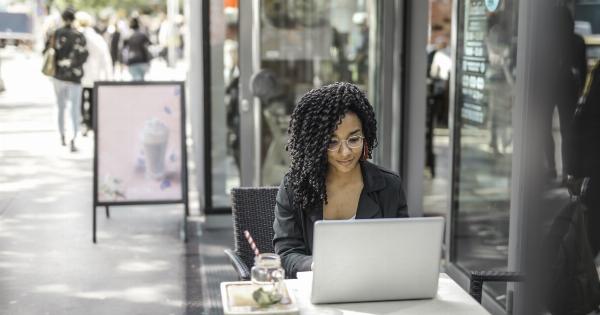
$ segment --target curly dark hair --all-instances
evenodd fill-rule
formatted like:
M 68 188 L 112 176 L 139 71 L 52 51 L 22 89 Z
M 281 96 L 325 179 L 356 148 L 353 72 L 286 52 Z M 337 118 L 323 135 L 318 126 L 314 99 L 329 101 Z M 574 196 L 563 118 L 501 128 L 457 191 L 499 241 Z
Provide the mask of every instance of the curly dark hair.
M 327 172 L 327 148 L 333 134 L 347 112 L 355 112 L 362 124 L 363 134 L 368 153 L 368 159 L 372 157 L 372 151 L 378 144 L 376 135 L 377 125 L 373 108 L 366 96 L 356 85 L 345 82 L 338 82 L 311 90 L 302 97 L 292 113 L 288 131 L 289 139 L 286 148 L 291 157 L 291 164 L 287 174 L 287 188 L 294 192 L 293 208 L 305 211 L 319 203 L 327 202 L 325 179 Z

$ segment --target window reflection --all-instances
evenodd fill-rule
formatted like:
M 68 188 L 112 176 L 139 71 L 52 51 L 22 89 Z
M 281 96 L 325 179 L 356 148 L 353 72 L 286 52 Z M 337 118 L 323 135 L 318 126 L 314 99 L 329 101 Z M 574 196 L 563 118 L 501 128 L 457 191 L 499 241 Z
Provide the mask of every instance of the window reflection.
M 425 155 L 424 194 L 423 207 L 424 215 L 429 216 L 441 215 L 448 217 L 448 190 L 449 133 L 448 129 L 450 80 L 452 65 L 451 41 L 452 1 L 448 0 L 429 0 L 429 37 L 427 49 L 427 85 L 426 114 Z
M 527 315 L 550 312 L 554 314 L 575 313 L 586 314 L 596 308 L 582 301 L 581 296 L 594 296 L 591 286 L 579 285 L 584 282 L 597 285 L 598 279 L 592 260 L 600 250 L 600 233 L 597 227 L 600 222 L 598 211 L 600 190 L 593 183 L 600 172 L 598 141 L 600 116 L 598 109 L 598 85 L 592 85 L 598 75 L 588 71 L 597 61 L 593 39 L 600 30 L 596 27 L 600 11 L 600 1 L 563 0 L 543 8 L 540 29 L 544 30 L 536 39 L 537 65 L 531 68 L 535 76 L 533 92 L 526 107 L 536 119 L 528 119 L 524 135 L 533 148 L 524 148 L 528 160 L 526 172 L 530 175 L 523 182 L 530 185 L 526 198 L 531 206 L 524 210 L 527 236 L 523 241 L 529 243 L 522 253 L 526 258 L 527 273 L 531 276 L 529 297 L 539 298 L 541 303 L 532 303 L 531 310 L 526 310 Z M 575 241 L 567 244 L 568 235 L 578 235 Z M 577 225 L 577 216 L 583 208 L 588 210 L 578 217 L 584 219 Z M 574 274 L 573 278 L 566 280 L 560 276 Z M 565 229 L 564 222 L 568 222 L 572 225 Z M 584 269 L 590 272 L 586 275 L 581 274 Z
M 465 0 L 460 2 L 460 15 L 458 26 L 456 98 L 457 116 L 455 154 L 455 184 L 453 210 L 454 229 L 451 260 L 464 270 L 500 270 L 508 268 L 508 238 L 512 149 L 512 107 L 514 103 L 518 1 L 502 1 L 497 6 L 495 1 Z M 505 284 L 493 284 L 486 289 L 503 304 L 505 296 Z
M 375 48 L 375 41 L 372 35 L 377 3 L 373 1 L 317 0 L 296 1 L 286 0 L 262 0 L 260 14 L 261 25 L 260 44 L 261 71 L 254 75 L 252 86 L 262 105 L 262 145 L 261 149 L 262 163 L 261 177 L 263 185 L 279 185 L 289 165 L 289 158 L 285 149 L 287 138 L 287 126 L 294 106 L 301 96 L 313 88 L 338 81 L 348 81 L 357 84 L 364 90 L 368 91 L 370 76 L 369 69 L 374 70 L 372 63 L 377 59 L 370 56 Z

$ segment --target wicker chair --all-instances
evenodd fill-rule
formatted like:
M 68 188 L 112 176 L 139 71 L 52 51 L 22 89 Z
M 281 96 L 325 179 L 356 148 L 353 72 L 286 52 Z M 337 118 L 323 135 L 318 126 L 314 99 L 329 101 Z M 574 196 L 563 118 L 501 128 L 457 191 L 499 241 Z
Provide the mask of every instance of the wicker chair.
M 261 253 L 274 252 L 272 241 L 274 234 L 273 228 L 274 216 L 274 211 L 278 187 L 242 187 L 232 189 L 232 214 L 234 226 L 234 241 L 235 249 L 234 251 L 227 249 L 225 253 L 236 271 L 240 280 L 250 280 L 250 270 L 254 263 L 254 254 L 244 236 L 244 230 L 248 230 L 251 234 L 258 248 Z
M 524 275 L 520 273 L 516 272 L 502 271 L 471 271 L 470 276 L 470 281 L 469 294 L 479 303 L 481 303 L 482 295 L 483 283 L 487 281 L 514 282 L 519 282 L 524 281 Z

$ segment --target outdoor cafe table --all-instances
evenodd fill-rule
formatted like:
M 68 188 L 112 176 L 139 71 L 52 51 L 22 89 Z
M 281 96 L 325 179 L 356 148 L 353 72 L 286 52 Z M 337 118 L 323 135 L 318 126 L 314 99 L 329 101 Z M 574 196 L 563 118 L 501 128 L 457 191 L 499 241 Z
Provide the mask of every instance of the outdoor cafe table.
M 310 295 L 312 283 L 312 272 L 303 272 L 298 274 L 298 279 L 291 279 L 285 280 L 289 292 L 295 296 L 301 315 L 314 314 L 329 314 L 333 315 L 350 314 L 354 315 L 363 314 L 384 314 L 391 315 L 412 314 L 477 315 L 488 315 L 490 314 L 453 280 L 446 273 L 440 273 L 438 291 L 436 297 L 432 299 L 393 301 L 352 303 L 334 304 L 323 304 L 315 305 L 310 302 Z

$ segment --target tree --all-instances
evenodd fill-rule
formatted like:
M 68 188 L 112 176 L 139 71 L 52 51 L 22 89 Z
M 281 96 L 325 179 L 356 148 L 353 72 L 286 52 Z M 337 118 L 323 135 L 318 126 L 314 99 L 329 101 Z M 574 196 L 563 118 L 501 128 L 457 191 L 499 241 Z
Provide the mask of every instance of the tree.
M 159 9 L 164 9 L 166 5 L 166 0 L 46 0 L 47 4 L 51 5 L 53 4 L 61 10 L 70 5 L 79 10 L 84 10 L 92 12 L 97 12 L 106 8 L 122 9 L 130 13 L 134 11 L 137 11 L 141 13 L 150 13 L 155 12 Z

